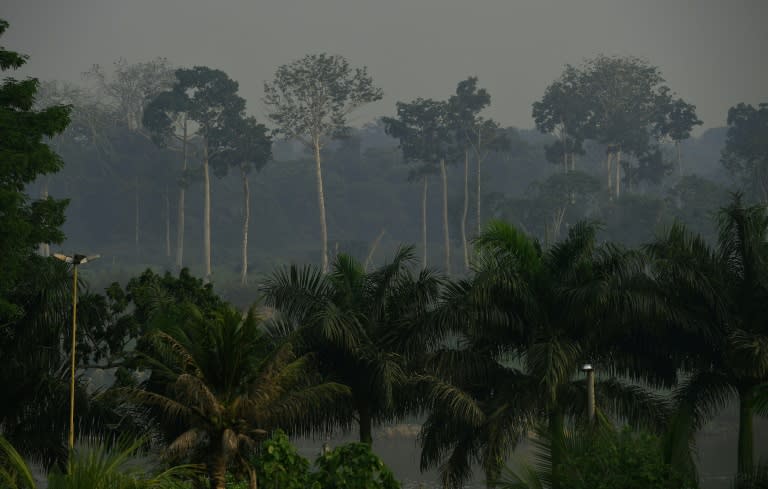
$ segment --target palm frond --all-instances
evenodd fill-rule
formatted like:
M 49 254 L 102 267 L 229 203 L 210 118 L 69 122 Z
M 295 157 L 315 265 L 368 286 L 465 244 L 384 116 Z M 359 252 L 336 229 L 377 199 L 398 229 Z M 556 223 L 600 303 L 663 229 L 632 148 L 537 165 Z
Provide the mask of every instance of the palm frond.
M 36 484 L 30 468 L 24 459 L 8 441 L 0 434 L 0 463 L 0 480 L 4 480 L 9 488 L 20 489 L 36 489 Z

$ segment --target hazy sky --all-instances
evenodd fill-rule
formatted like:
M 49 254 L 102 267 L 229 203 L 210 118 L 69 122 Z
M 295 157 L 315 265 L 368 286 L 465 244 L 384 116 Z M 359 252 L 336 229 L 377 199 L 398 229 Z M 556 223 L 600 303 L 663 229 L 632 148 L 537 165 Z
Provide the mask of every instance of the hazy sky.
M 358 125 L 378 115 L 392 114 L 395 101 L 423 97 L 446 98 L 460 80 L 474 74 L 492 94 L 492 108 L 487 112 L 504 124 L 531 128 L 531 105 L 568 62 L 574 64 L 600 53 L 642 56 L 660 67 L 671 88 L 697 106 L 706 127 L 724 125 L 727 109 L 737 102 L 768 102 L 768 27 L 768 0 L 649 0 L 462 0 L 4 0 L 0 15 L 12 23 L 1 44 L 32 56 L 25 73 L 44 79 L 56 78 L 74 81 L 94 63 L 107 65 L 120 56 L 137 62 L 164 55 L 176 66 L 205 65 L 222 69 L 239 82 L 250 112 L 263 119 L 263 82 L 271 77 L 277 67 L 309 53 L 326 52 L 345 55 L 353 65 L 365 64 L 386 97 L 355 118 Z

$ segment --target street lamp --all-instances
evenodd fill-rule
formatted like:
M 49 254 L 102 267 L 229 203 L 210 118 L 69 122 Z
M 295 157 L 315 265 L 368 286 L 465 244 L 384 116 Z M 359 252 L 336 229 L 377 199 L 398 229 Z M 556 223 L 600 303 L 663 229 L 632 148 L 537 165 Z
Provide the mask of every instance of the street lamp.
M 588 419 L 590 424 L 594 423 L 595 413 L 595 383 L 594 370 L 592 364 L 584 364 L 580 369 L 587 374 L 587 405 Z
M 76 352 L 76 332 L 77 324 L 76 320 L 77 308 L 77 302 L 78 266 L 94 260 L 100 257 L 100 255 L 86 256 L 87 255 L 76 254 L 69 256 L 57 253 L 54 253 L 53 257 L 73 265 L 73 306 L 71 356 L 70 404 L 68 446 L 71 452 L 74 445 L 74 404 L 75 382 Z

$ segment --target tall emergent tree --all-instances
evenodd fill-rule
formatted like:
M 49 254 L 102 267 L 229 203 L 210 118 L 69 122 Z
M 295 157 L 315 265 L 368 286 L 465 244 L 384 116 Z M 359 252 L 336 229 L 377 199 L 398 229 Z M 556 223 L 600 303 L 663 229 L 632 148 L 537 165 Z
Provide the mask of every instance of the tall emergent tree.
M 477 77 L 469 77 L 457 85 L 456 92 L 448 101 L 450 113 L 449 117 L 454 135 L 456 149 L 464 155 L 464 193 L 463 210 L 461 224 L 461 235 L 465 270 L 469 270 L 469 254 L 467 242 L 467 219 L 469 207 L 469 165 L 470 153 L 474 154 L 476 161 L 476 228 L 479 235 L 481 226 L 481 166 L 489 151 L 503 149 L 508 141 L 502 135 L 496 122 L 490 119 L 484 119 L 478 115 L 483 109 L 490 105 L 491 99 L 490 95 L 485 88 L 477 89 Z
M 438 167 L 445 170 L 445 162 L 451 137 L 450 129 L 446 121 L 447 109 L 446 103 L 428 99 L 419 98 L 409 103 L 397 102 L 397 118 L 383 117 L 387 134 L 399 140 L 404 160 L 422 165 L 411 174 L 421 176 L 423 182 L 422 193 L 422 241 L 423 255 L 422 266 L 426 268 L 428 252 L 427 245 L 427 203 L 428 175 L 435 172 Z M 447 222 L 447 189 L 444 184 L 443 207 L 443 218 L 445 246 L 445 257 L 446 271 L 450 270 L 450 245 Z
M 607 186 L 612 199 L 621 196 L 622 180 L 630 184 L 644 178 L 658 181 L 667 169 L 657 152 L 659 140 L 667 135 L 677 141 L 688 136 L 692 127 L 698 123 L 693 107 L 680 99 L 673 100 L 673 96 L 658 68 L 641 59 L 633 57 L 611 57 L 602 55 L 585 61 L 578 69 L 568 65 L 560 78 L 548 87 L 542 100 L 534 104 L 534 116 L 538 130 L 547 133 L 557 132 L 561 140 L 548 148 L 548 159 L 555 161 L 561 158 L 566 169 L 573 167 L 573 156 L 582 152 L 582 141 L 592 140 L 606 147 Z M 633 159 L 641 168 L 633 168 Z M 630 157 L 622 160 L 622 155 Z
M 273 80 L 265 83 L 265 103 L 271 110 L 269 117 L 277 126 L 277 133 L 288 139 L 298 140 L 313 151 L 316 174 L 322 251 L 321 262 L 323 271 L 328 272 L 328 255 L 326 214 L 321 163 L 321 150 L 331 139 L 345 136 L 348 132 L 346 121 L 349 114 L 360 106 L 382 99 L 383 91 L 375 86 L 365 67 L 353 69 L 343 56 L 323 54 L 307 55 L 300 59 L 279 67 Z
M 120 58 L 113 63 L 113 70 L 109 72 L 97 64 L 84 74 L 87 79 L 95 80 L 96 86 L 96 96 L 105 102 L 114 118 L 115 125 L 136 134 L 147 135 L 143 122 L 145 110 L 158 94 L 170 89 L 175 79 L 174 72 L 166 58 L 156 58 L 150 61 L 130 64 L 125 58 Z M 135 203 L 135 243 L 138 256 L 139 244 L 139 209 L 140 191 L 142 187 L 140 165 L 136 164 L 137 170 L 135 175 L 133 188 Z M 166 205 L 165 219 L 166 237 L 166 256 L 170 256 L 170 215 L 167 189 L 163 194 Z
M 575 155 L 584 153 L 583 144 L 585 137 L 585 130 L 587 103 L 581 80 L 582 74 L 573 66 L 567 65 L 560 77 L 547 87 L 541 100 L 533 103 L 533 115 L 536 127 L 541 132 L 547 134 L 554 134 L 559 138 L 556 142 L 548 146 L 546 152 L 548 161 L 555 163 L 562 163 L 565 174 L 575 170 Z
M 729 109 L 727 122 L 728 128 L 725 147 L 722 153 L 722 162 L 727 169 L 743 178 L 751 190 L 755 192 L 764 203 L 768 202 L 768 103 L 761 103 L 757 107 L 741 103 Z
M 192 134 L 190 133 L 188 108 L 185 108 L 185 102 L 183 94 L 177 91 L 167 91 L 160 94 L 148 104 L 143 114 L 143 126 L 150 132 L 152 140 L 160 147 L 170 147 L 181 153 L 182 159 L 181 174 L 179 180 L 179 191 L 177 209 L 176 250 L 175 264 L 178 271 L 183 268 L 183 260 L 185 229 L 185 207 L 186 188 L 188 184 L 188 162 L 190 154 L 190 141 Z
M 681 177 L 683 173 L 682 162 L 681 142 L 691 137 L 692 127 L 704 124 L 698 117 L 695 111 L 696 107 L 680 98 L 670 101 L 664 94 L 661 99 L 670 103 L 669 107 L 663 109 L 659 115 L 663 118 L 657 125 L 662 137 L 667 137 L 672 140 L 675 146 L 677 160 L 678 172 Z
M 124 58 L 119 58 L 113 65 L 112 74 L 105 71 L 103 67 L 97 64 L 85 73 L 86 77 L 95 80 L 98 89 L 115 109 L 117 115 L 130 131 L 143 131 L 144 112 L 148 104 L 160 93 L 169 90 L 175 81 L 174 72 L 167 59 L 163 58 L 156 58 L 147 62 L 130 63 Z
M 271 140 L 264 125 L 259 123 L 252 117 L 244 117 L 240 114 L 233 114 L 233 116 L 220 131 L 216 131 L 213 141 L 219 149 L 218 153 L 211 158 L 212 163 L 224 173 L 227 166 L 233 166 L 239 170 L 243 186 L 243 209 L 241 285 L 247 285 L 248 261 L 248 236 L 250 213 L 250 197 L 249 176 L 252 170 L 260 171 L 272 157 Z
M 34 253 L 35 247 L 42 243 L 60 243 L 64 237 L 60 229 L 64 221 L 65 200 L 55 200 L 49 197 L 31 201 L 24 188 L 39 176 L 54 173 L 62 167 L 62 160 L 46 143 L 46 139 L 64 131 L 69 122 L 70 107 L 57 104 L 41 110 L 33 110 L 39 83 L 37 79 L 29 78 L 20 81 L 6 76 L 0 86 L 0 162 L 0 244 L 0 330 L 9 324 L 10 320 L 23 313 L 22 306 L 13 304 L 7 298 L 22 275 L 26 273 L 25 262 Z M 16 70 L 26 63 L 27 56 L 0 48 L 0 71 Z M 0 37 L 10 25 L 0 18 Z
M 159 94 L 146 110 L 143 118 L 145 125 L 153 130 L 159 141 L 167 141 L 173 137 L 175 125 L 180 119 L 183 125 L 184 142 L 187 137 L 187 120 L 192 121 L 197 125 L 196 134 L 200 140 L 202 152 L 202 167 L 204 190 L 203 238 L 205 273 L 206 280 L 210 280 L 212 272 L 211 259 L 211 224 L 210 220 L 211 202 L 209 164 L 210 158 L 222 149 L 211 144 L 211 138 L 225 129 L 227 119 L 244 112 L 245 102 L 237 93 L 238 83 L 229 78 L 225 73 L 219 70 L 199 66 L 191 69 L 179 69 L 175 71 L 176 81 L 170 90 Z

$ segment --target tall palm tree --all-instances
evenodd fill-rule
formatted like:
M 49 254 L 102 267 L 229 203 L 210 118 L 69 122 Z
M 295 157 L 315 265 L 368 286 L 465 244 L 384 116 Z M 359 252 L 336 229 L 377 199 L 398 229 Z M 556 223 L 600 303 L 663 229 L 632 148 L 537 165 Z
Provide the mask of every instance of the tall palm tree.
M 391 262 L 371 272 L 366 272 L 362 265 L 347 255 L 338 255 L 329 274 L 323 274 L 320 268 L 312 266 L 300 267 L 294 266 L 275 272 L 262 286 L 268 304 L 278 309 L 281 319 L 275 324 L 281 326 L 279 335 L 293 335 L 304 350 L 317 352 L 322 370 L 328 378 L 348 386 L 352 393 L 352 403 L 339 402 L 334 413 L 332 424 L 346 428 L 357 422 L 361 442 L 372 444 L 372 429 L 374 425 L 402 416 L 413 406 L 404 392 L 409 380 L 407 362 L 422 351 L 420 346 L 429 340 L 419 335 L 419 325 L 425 321 L 431 304 L 436 299 L 442 279 L 429 270 L 413 271 L 414 254 L 412 246 L 398 250 Z
M 292 431 L 308 431 L 325 412 L 325 407 L 345 395 L 348 389 L 338 384 L 318 382 L 311 356 L 296 357 L 289 342 L 275 347 L 262 330 L 260 319 L 251 310 L 244 319 L 235 309 L 221 308 L 211 316 L 204 315 L 194 307 L 188 306 L 158 317 L 158 329 L 151 334 L 141 350 L 140 358 L 153 374 L 143 389 L 130 389 L 128 393 L 139 402 L 160 407 L 176 421 L 181 420 L 185 430 L 167 448 L 169 457 L 184 455 L 195 461 L 203 461 L 206 465 L 212 489 L 224 489 L 226 472 L 229 466 L 236 466 L 248 473 L 251 487 L 256 487 L 256 473 L 245 456 L 268 431 L 279 427 Z
M 760 384 L 768 381 L 768 265 L 768 214 L 764 206 L 744 206 L 741 195 L 736 194 L 731 204 L 721 210 L 718 216 L 719 233 L 716 247 L 712 247 L 701 237 L 676 224 L 646 248 L 653 261 L 655 276 L 671 307 L 677 333 L 676 350 L 688 375 L 677 390 L 676 395 L 681 406 L 687 409 L 692 430 L 700 427 L 735 398 L 739 404 L 738 471 L 743 474 L 752 471 L 754 446 L 753 419 Z
M 602 338 L 621 325 L 623 314 L 616 313 L 631 305 L 623 292 L 638 263 L 630 253 L 610 245 L 597 245 L 595 225 L 584 223 L 574 226 L 565 240 L 545 250 L 537 243 L 505 223 L 493 222 L 476 240 L 478 255 L 474 277 L 447 287 L 435 322 L 458 337 L 458 347 L 440 349 L 429 356 L 425 381 L 431 385 L 431 412 L 421 431 L 422 469 L 439 466 L 445 487 L 457 487 L 470 476 L 472 462 L 480 463 L 489 482 L 497 479 L 503 463 L 518 441 L 539 423 L 543 423 L 552 443 L 552 466 L 557 468 L 567 420 L 584 419 L 586 412 L 586 383 L 578 374 L 580 365 L 586 361 L 611 358 L 611 350 Z M 632 422 L 660 426 L 666 415 L 666 407 L 660 399 L 638 387 L 611 377 L 597 383 L 598 402 L 608 412 L 613 412 Z

